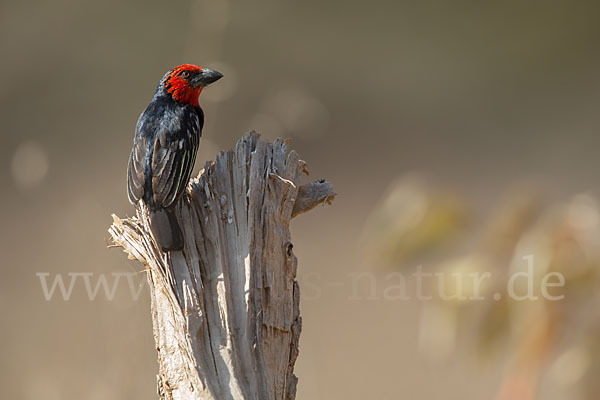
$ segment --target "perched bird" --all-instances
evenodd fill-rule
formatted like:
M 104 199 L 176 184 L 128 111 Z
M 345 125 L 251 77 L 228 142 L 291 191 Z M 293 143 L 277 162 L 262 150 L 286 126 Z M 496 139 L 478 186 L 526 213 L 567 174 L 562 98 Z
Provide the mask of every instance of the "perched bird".
M 176 205 L 187 187 L 194 165 L 204 120 L 204 114 L 199 105 L 198 99 L 203 88 L 221 78 L 223 74 L 210 69 L 188 64 L 184 64 L 170 70 L 162 78 L 150 103 L 140 116 L 136 125 L 133 146 L 129 159 L 127 184 L 129 201 L 135 205 L 142 199 L 150 211 L 151 227 L 155 237 L 163 251 L 181 250 L 183 246 L 182 234 L 174 212 Z

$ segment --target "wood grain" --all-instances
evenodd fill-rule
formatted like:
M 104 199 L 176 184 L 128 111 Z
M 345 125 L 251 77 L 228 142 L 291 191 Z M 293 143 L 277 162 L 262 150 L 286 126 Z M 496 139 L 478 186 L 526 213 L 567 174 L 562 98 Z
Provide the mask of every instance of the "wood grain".
M 138 204 L 135 218 L 123 219 L 114 216 L 109 232 L 115 244 L 122 246 L 130 258 L 140 260 L 146 267 L 150 290 L 153 326 L 159 363 L 158 392 L 161 399 L 236 399 L 274 400 L 295 398 L 297 379 L 293 373 L 302 323 L 299 311 L 299 287 L 296 280 L 297 260 L 294 254 L 289 227 L 291 218 L 322 204 L 330 204 L 335 195 L 332 184 L 321 180 L 299 186 L 306 165 L 284 140 L 278 139 L 272 144 L 260 139 L 258 134 L 250 132 L 238 141 L 234 151 L 220 152 L 213 163 L 208 163 L 198 177 L 191 180 L 187 193 L 178 206 L 178 218 L 183 231 L 185 243 L 183 251 L 165 254 L 160 250 L 149 228 L 148 212 L 142 202 Z

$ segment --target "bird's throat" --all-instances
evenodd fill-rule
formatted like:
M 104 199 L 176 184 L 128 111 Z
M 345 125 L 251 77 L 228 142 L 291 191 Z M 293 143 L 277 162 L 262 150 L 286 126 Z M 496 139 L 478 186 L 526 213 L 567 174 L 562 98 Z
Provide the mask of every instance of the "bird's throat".
M 176 81 L 171 83 L 167 88 L 167 90 L 171 95 L 174 99 L 182 103 L 189 104 L 193 106 L 199 106 L 198 98 L 203 88 L 197 88 L 191 87 L 185 83 Z

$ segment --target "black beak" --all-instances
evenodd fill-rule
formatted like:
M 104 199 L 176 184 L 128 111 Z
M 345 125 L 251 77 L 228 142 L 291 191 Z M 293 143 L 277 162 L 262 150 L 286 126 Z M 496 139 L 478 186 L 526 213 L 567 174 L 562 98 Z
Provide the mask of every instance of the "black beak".
M 204 87 L 218 80 L 224 76 L 220 72 L 212 70 L 207 68 L 203 68 L 199 74 L 192 78 L 191 84 L 196 87 Z

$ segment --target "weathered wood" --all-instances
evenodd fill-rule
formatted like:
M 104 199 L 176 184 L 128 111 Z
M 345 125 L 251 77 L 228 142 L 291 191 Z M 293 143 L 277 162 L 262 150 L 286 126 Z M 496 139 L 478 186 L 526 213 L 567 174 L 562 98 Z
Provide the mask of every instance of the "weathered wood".
M 113 215 L 114 221 L 109 231 L 113 241 L 124 248 L 130 257 L 145 264 L 150 288 L 153 325 L 159 363 L 158 390 L 162 399 L 274 400 L 295 398 L 297 379 L 293 372 L 302 322 L 299 312 L 299 288 L 296 279 L 297 259 L 293 253 L 289 225 L 290 219 L 323 203 L 330 203 L 335 195 L 331 184 L 321 180 L 301 186 L 299 182 L 306 165 L 294 150 L 289 151 L 285 141 L 278 139 L 270 145 L 252 131 L 237 142 L 235 151 L 222 152 L 189 185 L 188 192 L 178 207 L 178 218 L 184 234 L 185 244 L 182 252 L 163 253 L 152 236 L 147 209 L 140 203 L 135 218 L 121 219 Z

